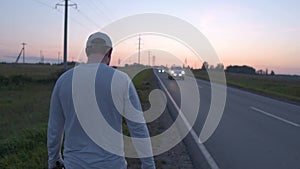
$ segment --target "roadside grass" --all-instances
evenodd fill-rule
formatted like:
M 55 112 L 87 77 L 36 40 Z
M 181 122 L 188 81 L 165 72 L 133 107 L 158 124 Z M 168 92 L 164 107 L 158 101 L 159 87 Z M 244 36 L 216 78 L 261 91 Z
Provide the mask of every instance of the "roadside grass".
M 51 91 L 53 87 L 53 84 L 41 84 L 29 83 L 22 86 L 20 86 L 16 89 L 4 90 L 0 90 L 1 95 L 0 96 L 0 113 L 1 111 L 0 117 L 1 121 L 0 122 L 0 139 L 6 138 L 12 134 L 20 134 L 20 129 L 30 127 L 34 127 L 39 124 L 47 122 Z
M 274 97 L 293 101 L 299 103 L 300 103 L 300 78 L 295 77 L 291 76 L 272 76 L 252 75 L 240 74 L 230 73 L 226 73 L 225 72 L 226 76 L 227 85 L 236 87 L 247 90 Z M 206 71 L 201 71 L 197 70 L 199 71 L 193 71 L 195 77 L 198 78 L 209 81 L 208 73 L 207 75 Z
M 15 65 L 11 64 L 0 64 L 0 146 L 0 168 L 3 169 L 30 168 L 47 168 L 47 158 L 46 135 L 50 98 L 53 86 L 56 79 L 62 72 L 60 66 L 40 65 L 32 65 L 28 64 L 24 65 L 19 64 Z
M 153 88 L 151 84 L 154 82 L 154 77 L 152 69 L 145 69 L 137 74 L 133 79 L 132 82 L 133 82 L 140 100 L 143 110 L 147 110 L 149 107 L 149 103 L 148 96 L 152 89 Z M 123 134 L 127 136 L 130 136 L 129 130 L 126 124 L 126 122 L 124 118 L 123 119 Z M 123 69 L 124 72 L 129 71 Z
M 0 168 L 5 169 L 28 168 L 47 168 L 47 156 L 46 139 L 46 135 L 47 123 L 42 123 L 31 128 L 22 129 L 22 133 L 9 136 L 7 139 L 2 139 L 0 142 Z
M 148 96 L 151 91 L 152 87 L 154 87 L 150 85 L 153 83 L 154 83 L 154 77 L 153 70 L 151 69 L 145 69 L 139 73 L 133 78 L 133 82 L 135 86 L 140 99 L 142 103 L 144 103 L 148 102 Z

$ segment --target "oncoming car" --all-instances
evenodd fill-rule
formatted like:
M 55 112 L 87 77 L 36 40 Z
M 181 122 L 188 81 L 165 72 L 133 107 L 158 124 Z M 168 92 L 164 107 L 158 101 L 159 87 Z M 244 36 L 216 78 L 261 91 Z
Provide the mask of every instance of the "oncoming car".
M 165 73 L 166 71 L 166 70 L 163 66 L 159 66 L 161 67 L 157 67 L 159 68 L 157 69 L 159 73 Z
M 185 76 L 185 72 L 182 67 L 178 66 L 172 66 L 169 71 L 168 76 L 169 79 L 172 80 L 176 78 L 179 79 L 184 80 Z

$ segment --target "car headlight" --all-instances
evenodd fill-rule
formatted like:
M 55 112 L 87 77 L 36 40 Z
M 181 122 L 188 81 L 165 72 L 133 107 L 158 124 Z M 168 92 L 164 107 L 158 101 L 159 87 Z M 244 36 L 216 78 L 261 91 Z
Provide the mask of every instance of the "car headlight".
M 172 69 L 171 74 L 174 74 L 174 71 Z
M 165 70 L 162 70 L 162 72 L 165 72 Z
M 161 70 L 158 70 L 158 72 L 161 72 Z
M 185 74 L 185 71 L 181 71 L 181 74 Z

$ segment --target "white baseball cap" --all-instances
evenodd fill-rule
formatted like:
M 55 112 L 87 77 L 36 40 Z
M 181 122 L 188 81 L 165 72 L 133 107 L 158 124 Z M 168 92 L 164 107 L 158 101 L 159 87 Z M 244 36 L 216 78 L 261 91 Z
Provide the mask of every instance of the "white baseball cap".
M 112 43 L 110 37 L 106 34 L 101 32 L 98 32 L 91 34 L 88 39 L 86 44 L 86 48 L 101 47 L 108 47 L 112 48 Z

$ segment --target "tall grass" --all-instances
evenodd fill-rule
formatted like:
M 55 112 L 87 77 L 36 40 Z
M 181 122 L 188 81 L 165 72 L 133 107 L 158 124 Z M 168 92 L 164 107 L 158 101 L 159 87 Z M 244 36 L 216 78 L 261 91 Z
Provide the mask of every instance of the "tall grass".
M 51 92 L 55 81 L 62 71 L 60 67 L 47 65 L 22 65 L 0 64 L 0 144 L 0 169 L 39 168 L 47 168 L 47 158 L 46 137 L 46 133 L 49 107 Z

